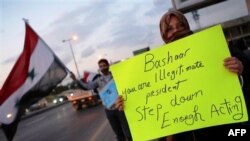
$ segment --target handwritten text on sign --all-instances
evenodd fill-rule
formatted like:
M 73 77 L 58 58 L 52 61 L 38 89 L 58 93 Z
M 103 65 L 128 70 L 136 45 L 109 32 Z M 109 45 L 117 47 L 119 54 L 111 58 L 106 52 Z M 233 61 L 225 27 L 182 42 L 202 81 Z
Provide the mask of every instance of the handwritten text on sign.
M 223 60 L 230 55 L 222 30 L 220 26 L 216 26 L 192 35 L 172 43 L 147 52 L 112 66 L 111 69 L 119 93 L 125 100 L 125 111 L 133 138 L 133 140 L 147 140 L 181 132 L 211 126 L 236 122 L 247 121 L 247 116 L 245 104 L 240 85 L 237 76 L 223 67 Z

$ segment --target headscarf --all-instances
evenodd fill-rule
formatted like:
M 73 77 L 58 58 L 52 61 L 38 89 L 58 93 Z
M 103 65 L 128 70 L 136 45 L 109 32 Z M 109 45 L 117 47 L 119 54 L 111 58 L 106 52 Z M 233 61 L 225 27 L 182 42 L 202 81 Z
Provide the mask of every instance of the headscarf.
M 159 24 L 160 28 L 161 36 L 164 42 L 167 43 L 168 43 L 181 38 L 189 35 L 192 34 L 192 30 L 191 32 L 190 27 L 187 20 L 184 15 L 180 12 L 176 10 L 172 10 L 170 11 L 169 11 L 163 15 L 160 21 L 160 26 Z M 167 31 L 170 21 L 171 16 L 175 16 L 183 25 L 184 26 L 184 30 L 181 31 L 175 34 L 173 37 L 169 38 L 167 36 Z

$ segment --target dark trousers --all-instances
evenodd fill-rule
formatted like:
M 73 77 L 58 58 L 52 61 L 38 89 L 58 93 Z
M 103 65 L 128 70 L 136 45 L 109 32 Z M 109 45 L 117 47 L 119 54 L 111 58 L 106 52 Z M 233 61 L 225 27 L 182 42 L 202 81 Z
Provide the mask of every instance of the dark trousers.
M 120 141 L 132 141 L 132 138 L 127 121 L 127 120 L 123 111 L 113 110 L 109 110 L 105 109 L 105 112 L 108 120 L 113 130 L 116 135 L 117 140 Z

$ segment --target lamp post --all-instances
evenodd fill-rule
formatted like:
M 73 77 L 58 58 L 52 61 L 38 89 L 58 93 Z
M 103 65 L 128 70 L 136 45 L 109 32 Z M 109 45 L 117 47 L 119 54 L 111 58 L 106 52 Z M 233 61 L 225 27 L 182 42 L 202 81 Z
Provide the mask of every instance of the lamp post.
M 73 36 L 72 38 L 62 40 L 63 43 L 68 42 L 69 42 L 69 44 L 73 58 L 77 72 L 78 76 L 78 78 L 80 78 L 80 74 L 78 68 L 74 54 L 71 42 L 73 40 L 77 40 L 78 37 L 77 36 Z

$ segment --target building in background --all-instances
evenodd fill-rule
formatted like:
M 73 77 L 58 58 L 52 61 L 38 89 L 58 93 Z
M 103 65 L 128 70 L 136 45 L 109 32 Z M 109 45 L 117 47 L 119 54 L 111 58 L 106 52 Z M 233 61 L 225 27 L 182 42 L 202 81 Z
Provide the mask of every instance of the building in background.
M 139 50 L 134 50 L 133 53 L 134 57 L 136 55 L 138 55 L 145 52 L 150 50 L 150 47 L 144 47 L 146 48 L 137 49 Z
M 173 8 L 178 10 L 184 13 L 191 12 L 196 10 L 199 9 L 219 3 L 224 1 L 226 0 L 172 0 L 172 2 Z
M 191 21 L 193 20 L 195 24 L 196 22 L 197 28 L 193 30 L 195 31 L 199 31 L 205 28 L 207 28 L 220 23 L 222 26 L 226 37 L 228 41 L 232 41 L 240 39 L 243 39 L 244 42 L 249 48 L 250 46 L 250 0 L 244 0 L 238 2 L 244 2 L 244 6 L 245 5 L 243 9 L 247 12 L 232 19 L 221 21 L 214 21 L 214 23 L 209 25 L 202 26 L 200 25 L 201 21 L 199 11 L 205 8 L 209 8 L 213 6 L 220 4 L 223 8 L 223 4 L 227 3 L 230 1 L 222 0 L 172 0 L 173 8 L 177 10 L 181 11 L 186 14 L 191 13 L 192 17 Z M 203 19 L 205 19 L 204 16 Z M 224 17 L 220 18 L 223 19 L 223 18 Z
M 222 24 L 224 31 L 225 35 L 228 41 L 232 41 L 240 39 L 243 39 L 244 43 L 249 47 L 250 47 L 250 16 L 244 16 L 246 17 L 241 17 L 233 20 L 222 23 Z

